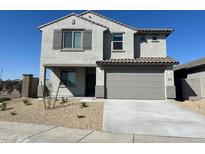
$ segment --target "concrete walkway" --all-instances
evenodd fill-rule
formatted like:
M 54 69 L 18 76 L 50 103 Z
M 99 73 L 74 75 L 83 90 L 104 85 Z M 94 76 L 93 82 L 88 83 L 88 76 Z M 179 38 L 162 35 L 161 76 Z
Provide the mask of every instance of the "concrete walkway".
M 186 143 L 187 142 L 200 142 L 204 143 L 205 139 L 197 138 L 187 138 L 171 137 L 151 136 L 131 134 L 113 133 L 104 132 L 100 131 L 85 130 L 77 129 L 72 129 L 60 127 L 40 125 L 34 124 L 17 123 L 11 122 L 6 122 L 0 121 L 0 142 L 13 143 L 11 142 L 24 143 L 147 143 L 163 143 L 172 142 L 170 143 L 182 142 Z

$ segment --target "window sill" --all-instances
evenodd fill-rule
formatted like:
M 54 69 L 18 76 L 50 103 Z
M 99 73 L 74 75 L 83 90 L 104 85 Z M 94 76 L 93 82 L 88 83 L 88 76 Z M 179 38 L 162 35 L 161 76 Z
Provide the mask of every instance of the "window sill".
M 155 43 L 159 43 L 161 41 L 157 40 L 153 40 L 150 42 Z
M 76 85 L 67 85 L 69 86 L 64 85 L 60 85 L 60 88 L 76 88 Z
M 125 50 L 112 50 L 112 52 L 125 52 Z
M 84 49 L 62 49 L 59 51 L 64 52 L 84 52 Z

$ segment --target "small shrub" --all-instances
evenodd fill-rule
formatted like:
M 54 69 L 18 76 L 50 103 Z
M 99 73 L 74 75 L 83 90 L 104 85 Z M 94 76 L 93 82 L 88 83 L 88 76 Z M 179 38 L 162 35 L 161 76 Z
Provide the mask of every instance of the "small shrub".
M 25 98 L 24 100 L 23 98 L 23 102 L 25 106 L 32 105 L 30 101 L 29 100 Z
M 10 101 L 11 99 L 7 97 L 2 97 L 4 98 L 0 98 L 0 102 Z
M 66 103 L 66 99 L 63 97 L 61 97 L 61 101 L 60 104 L 65 104 Z
M 77 115 L 78 118 L 85 118 L 85 116 L 83 115 Z
M 7 102 L 3 102 L 1 103 L 0 104 L 0 110 L 2 111 L 6 110 L 7 104 Z
M 80 102 L 81 104 L 82 105 L 79 107 L 84 108 L 88 107 L 87 103 L 85 102 Z
M 9 113 L 14 116 L 17 115 L 16 111 L 12 111 L 12 112 Z

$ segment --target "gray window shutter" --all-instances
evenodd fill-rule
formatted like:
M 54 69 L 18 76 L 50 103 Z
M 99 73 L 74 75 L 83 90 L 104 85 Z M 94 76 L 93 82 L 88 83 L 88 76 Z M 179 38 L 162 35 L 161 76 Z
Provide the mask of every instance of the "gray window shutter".
M 83 49 L 87 50 L 91 50 L 92 48 L 92 30 L 84 30 L 83 37 Z
M 53 49 L 56 50 L 60 50 L 62 47 L 62 30 L 54 30 L 53 46 Z

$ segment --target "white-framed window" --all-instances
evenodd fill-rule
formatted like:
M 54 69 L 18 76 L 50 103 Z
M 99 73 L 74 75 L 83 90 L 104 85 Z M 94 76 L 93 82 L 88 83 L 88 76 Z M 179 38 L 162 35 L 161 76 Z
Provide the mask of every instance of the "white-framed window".
M 82 49 L 82 31 L 74 31 L 70 30 L 67 30 L 63 31 L 63 48 L 66 49 Z
M 123 33 L 113 33 L 112 36 L 112 51 L 122 51 L 123 49 Z
M 61 81 L 65 86 L 70 87 L 75 87 L 76 85 L 76 72 L 74 71 L 61 71 Z

